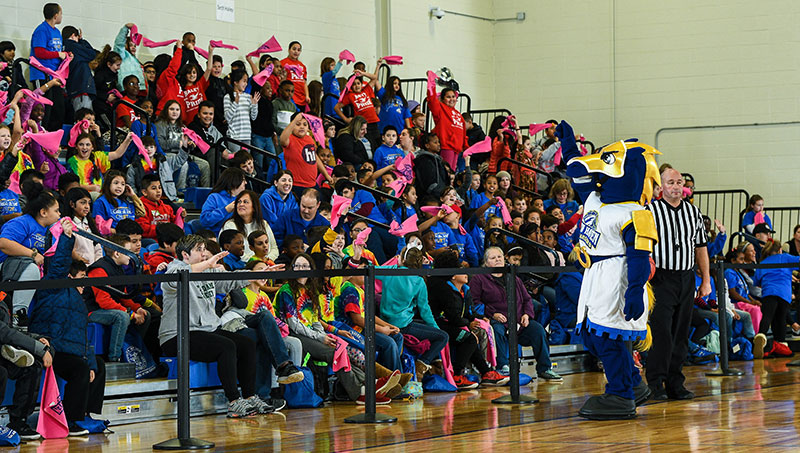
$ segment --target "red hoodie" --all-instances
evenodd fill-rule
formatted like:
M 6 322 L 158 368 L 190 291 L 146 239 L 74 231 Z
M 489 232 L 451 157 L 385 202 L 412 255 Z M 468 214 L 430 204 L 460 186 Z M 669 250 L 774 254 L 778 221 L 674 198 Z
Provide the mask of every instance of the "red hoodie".
M 454 151 L 459 153 L 468 147 L 468 142 L 463 118 L 461 113 L 456 109 L 448 106 L 439 100 L 435 93 L 429 93 L 427 100 L 429 108 L 433 117 L 435 124 L 433 131 L 440 139 L 441 149 Z
M 160 114 L 165 104 L 170 100 L 177 100 L 181 106 L 182 118 L 183 124 L 188 125 L 194 118 L 198 110 L 200 103 L 205 100 L 205 92 L 208 87 L 209 83 L 202 72 L 197 74 L 197 80 L 195 84 L 183 89 L 178 81 L 177 76 L 182 59 L 182 47 L 178 47 L 175 52 L 168 66 L 159 77 L 157 81 L 157 94 L 161 95 L 156 113 Z
M 142 227 L 144 231 L 142 237 L 156 239 L 156 226 L 163 223 L 175 223 L 176 216 L 173 211 L 172 207 L 160 201 L 154 202 L 143 196 L 141 199 L 145 209 L 145 215 L 136 218 L 136 222 Z

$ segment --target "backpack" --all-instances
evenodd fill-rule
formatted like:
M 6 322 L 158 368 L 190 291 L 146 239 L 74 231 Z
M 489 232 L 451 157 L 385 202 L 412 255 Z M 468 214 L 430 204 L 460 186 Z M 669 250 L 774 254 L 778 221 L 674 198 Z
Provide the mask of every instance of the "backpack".
M 422 387 L 424 391 L 429 392 L 457 392 L 458 389 L 443 377 L 437 374 L 429 374 L 423 378 L 422 383 Z
M 730 348 L 730 359 L 737 361 L 750 361 L 754 359 L 752 348 L 752 343 L 742 336 L 731 339 Z
M 283 398 L 286 402 L 288 407 L 293 408 L 314 408 L 322 406 L 323 400 L 314 390 L 315 383 L 313 374 L 309 368 L 305 367 L 297 367 L 304 373 L 304 380 L 289 384 L 284 385 L 283 394 Z
M 135 364 L 135 375 L 136 379 L 153 378 L 157 377 L 160 369 L 156 364 L 152 356 L 147 349 L 141 336 L 137 331 L 129 331 L 125 333 L 122 348 L 122 361 Z
M 84 420 L 75 422 L 78 426 L 89 431 L 90 434 L 99 433 L 114 433 L 107 427 L 110 425 L 110 421 L 106 420 L 97 420 L 87 415 Z
M 193 187 L 200 187 L 200 180 L 202 175 L 199 167 L 195 161 L 194 162 L 195 157 L 190 156 L 187 161 L 188 168 L 186 176 L 186 188 Z
M 17 432 L 7 427 L 0 427 L 0 446 L 16 446 L 20 444 L 20 438 Z

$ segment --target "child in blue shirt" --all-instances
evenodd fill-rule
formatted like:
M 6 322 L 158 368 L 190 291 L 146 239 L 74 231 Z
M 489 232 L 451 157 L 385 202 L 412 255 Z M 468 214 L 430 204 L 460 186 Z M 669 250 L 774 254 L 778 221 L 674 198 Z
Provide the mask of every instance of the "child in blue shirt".
M 377 148 L 374 154 L 374 160 L 377 164 L 379 170 L 395 163 L 397 159 L 404 156 L 404 152 L 396 146 L 398 132 L 396 128 L 390 125 L 385 127 L 382 132 L 382 145 Z
M 792 271 L 798 267 L 792 267 L 769 269 L 756 269 L 754 283 L 762 288 L 761 303 L 762 317 L 759 328 L 759 333 L 754 340 L 753 354 L 755 358 L 762 358 L 766 355 L 773 356 L 786 356 L 792 354 L 785 342 L 786 317 L 792 300 Z M 761 264 L 779 264 L 800 263 L 800 257 L 782 253 L 780 241 L 768 239 L 761 253 Z M 774 339 L 772 346 L 765 349 L 767 342 L 765 334 L 771 326 Z
M 139 207 L 140 212 L 144 212 L 143 205 L 130 186 L 126 184 L 124 174 L 117 170 L 109 170 L 104 178 L 101 191 L 102 195 L 93 203 L 93 215 L 102 217 L 104 220 L 112 219 L 111 228 L 113 234 L 119 221 L 127 218 L 133 220 L 136 218 L 136 208 Z
M 244 235 L 237 230 L 229 229 L 221 232 L 219 236 L 219 242 L 220 246 L 223 251 L 229 251 L 228 255 L 224 257 L 222 261 L 227 270 L 232 271 L 245 269 L 246 263 L 241 259 L 244 254 Z

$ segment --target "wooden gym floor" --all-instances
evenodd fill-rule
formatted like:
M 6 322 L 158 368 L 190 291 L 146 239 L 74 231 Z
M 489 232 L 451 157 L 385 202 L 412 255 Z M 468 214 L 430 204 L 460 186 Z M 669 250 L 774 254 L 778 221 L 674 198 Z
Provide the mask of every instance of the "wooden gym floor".
M 746 374 L 737 378 L 708 378 L 703 374 L 714 367 L 686 367 L 687 385 L 698 396 L 694 400 L 651 403 L 639 409 L 636 420 L 603 422 L 584 420 L 576 415 L 586 398 L 601 391 L 604 380 L 602 373 L 585 373 L 566 376 L 562 384 L 540 383 L 521 389 L 541 400 L 533 406 L 498 406 L 489 401 L 506 393 L 508 389 L 484 389 L 453 394 L 426 394 L 422 400 L 395 403 L 378 411 L 399 417 L 398 423 L 386 425 L 355 425 L 342 423 L 344 418 L 364 410 L 353 404 L 337 403 L 321 409 L 284 410 L 283 414 L 274 414 L 233 421 L 223 415 L 192 418 L 192 436 L 216 442 L 216 451 L 277 451 L 288 452 L 317 451 L 349 451 L 476 452 L 537 450 L 574 451 L 677 451 L 800 451 L 800 436 L 795 408 L 800 402 L 800 369 L 786 367 L 787 359 L 733 363 Z M 176 436 L 175 420 L 112 427 L 115 434 L 93 435 L 88 438 L 31 442 L 18 448 L 20 452 L 151 451 L 151 444 Z

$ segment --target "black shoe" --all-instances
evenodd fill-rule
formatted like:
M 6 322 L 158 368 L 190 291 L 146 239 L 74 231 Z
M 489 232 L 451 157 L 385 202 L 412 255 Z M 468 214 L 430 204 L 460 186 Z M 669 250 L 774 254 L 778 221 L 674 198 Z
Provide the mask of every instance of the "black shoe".
M 267 404 L 271 405 L 273 407 L 273 411 L 277 412 L 281 410 L 286 407 L 286 403 L 287 404 L 285 400 L 280 398 L 270 398 L 265 400 Z
M 277 378 L 277 382 L 280 384 L 289 384 L 299 382 L 304 380 L 304 375 L 302 371 L 295 367 L 295 365 L 290 362 L 286 362 L 276 370 Z
M 660 385 L 651 385 L 647 385 L 651 391 L 651 394 L 649 399 L 659 401 L 665 401 L 669 399 L 667 394 L 663 386 L 659 384 Z
M 69 432 L 68 437 L 81 436 L 85 436 L 89 434 L 88 430 L 81 427 L 74 423 L 69 423 L 68 430 L 69 428 Z
M 643 405 L 651 396 L 653 392 L 648 385 L 647 386 L 642 380 L 637 387 L 633 387 L 635 404 L 637 407 Z
M 616 420 L 631 419 L 636 417 L 636 406 L 634 400 L 630 399 L 626 399 L 616 395 L 604 394 L 589 398 L 580 410 L 578 415 L 585 418 L 593 420 Z
M 671 389 L 666 392 L 669 399 L 678 400 L 687 400 L 694 399 L 695 396 L 693 392 L 690 391 L 681 385 L 680 387 L 675 389 Z
M 41 438 L 41 435 L 24 422 L 11 422 L 7 427 L 17 432 L 21 440 L 37 440 Z

